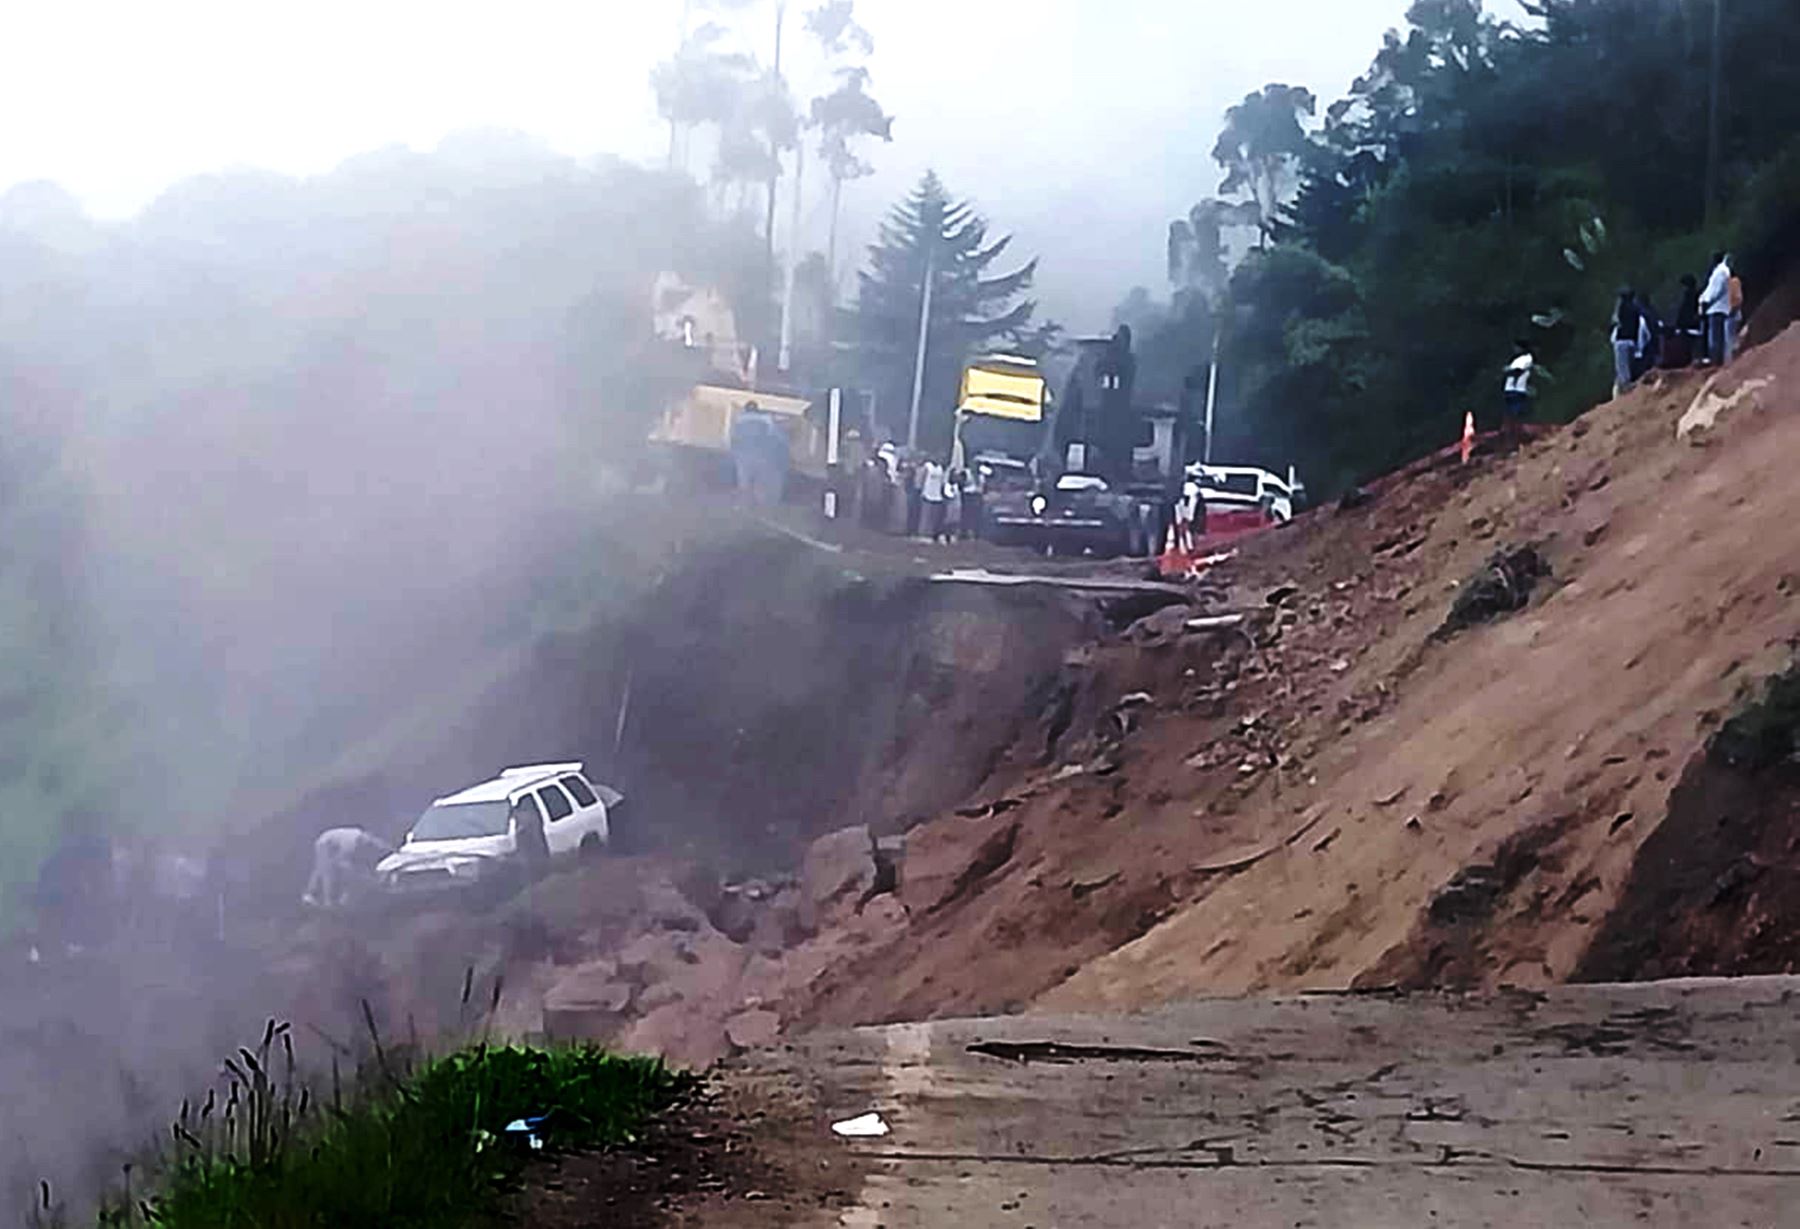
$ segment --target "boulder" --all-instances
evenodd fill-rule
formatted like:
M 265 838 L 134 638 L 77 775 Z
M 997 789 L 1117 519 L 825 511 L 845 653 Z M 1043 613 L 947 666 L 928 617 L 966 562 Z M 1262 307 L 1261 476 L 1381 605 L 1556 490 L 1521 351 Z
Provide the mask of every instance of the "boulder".
M 660 1007 L 634 1022 L 618 1040 L 620 1049 L 633 1053 L 659 1056 L 673 1065 L 698 1068 L 712 1065 L 730 1051 L 722 1021 L 712 1013 L 696 1010 L 689 1004 L 677 1002 Z
M 748 961 L 739 985 L 741 1000 L 746 1007 L 755 1007 L 767 1002 L 779 1001 L 788 991 L 791 972 L 785 958 L 754 953 Z
M 764 903 L 758 912 L 751 932 L 746 941 L 753 952 L 774 956 L 802 942 L 807 934 L 801 915 L 801 895 L 797 889 L 788 888 Z
M 683 966 L 667 980 L 690 1001 L 712 1003 L 733 1001 L 749 955 L 748 950 L 708 926 L 705 930 L 686 938 Z
M 643 915 L 655 926 L 663 929 L 690 933 L 711 925 L 707 909 L 698 904 L 677 886 L 666 881 L 654 880 L 641 886 Z
M 612 960 L 602 960 L 563 971 L 543 994 L 542 1020 L 544 1032 L 556 1037 L 608 1041 L 618 1033 L 632 1004 L 635 992 L 634 987 L 618 979 L 618 967 Z
M 494 1003 L 485 1023 L 485 1032 L 497 1040 L 509 1043 L 530 1043 L 541 1040 L 547 1031 L 545 1003 L 549 992 L 565 971 L 546 964 L 512 966 L 508 971 L 498 1003 Z
M 910 834 L 901 875 L 899 899 L 909 913 L 916 916 L 941 908 L 966 894 L 978 884 L 1004 866 L 1012 858 L 1020 826 L 1018 820 L 1004 813 L 979 819 L 949 818 L 916 829 Z
M 691 962 L 688 936 L 670 931 L 651 931 L 639 935 L 626 944 L 616 956 L 619 978 L 641 988 L 672 977 Z
M 723 889 L 715 906 L 708 913 L 713 926 L 733 941 L 741 943 L 749 941 L 755 933 L 759 919 L 767 909 L 768 896 L 747 885 L 733 885 Z
M 683 898 L 704 915 L 710 915 L 720 902 L 723 888 L 719 874 L 712 866 L 696 863 L 680 867 L 672 880 L 672 886 Z
M 806 929 L 814 932 L 823 924 L 853 914 L 874 891 L 879 880 L 875 841 L 868 827 L 860 825 L 839 830 L 818 839 L 809 847 L 802 866 L 801 881 L 800 918 Z
M 775 1012 L 764 1009 L 754 1009 L 734 1015 L 725 1024 L 726 1037 L 733 1048 L 739 1050 L 762 1048 L 772 1044 L 780 1037 L 781 1019 Z
M 864 943 L 881 943 L 893 938 L 907 926 L 910 915 L 905 903 L 891 895 L 884 895 L 870 901 L 849 925 L 849 929 Z

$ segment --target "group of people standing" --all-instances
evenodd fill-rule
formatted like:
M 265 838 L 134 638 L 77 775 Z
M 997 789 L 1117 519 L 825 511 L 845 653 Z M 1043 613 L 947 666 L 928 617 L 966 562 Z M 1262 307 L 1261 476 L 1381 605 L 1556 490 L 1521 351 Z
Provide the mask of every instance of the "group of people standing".
M 859 504 L 857 519 L 867 528 L 940 542 L 974 539 L 979 536 L 985 495 L 979 470 L 951 467 L 934 455 L 904 456 L 892 444 L 884 444 L 864 461 L 856 493 Z
M 1742 326 L 1743 290 L 1726 251 L 1714 255 L 1712 270 L 1703 289 L 1692 273 L 1681 278 L 1681 296 L 1672 317 L 1664 319 L 1648 298 L 1627 287 L 1621 290 L 1615 309 L 1610 338 L 1614 354 L 1615 396 L 1620 395 L 1651 369 L 1705 365 L 1725 365 L 1735 357 Z
M 1664 318 L 1648 297 L 1627 286 L 1619 292 L 1609 334 L 1614 361 L 1614 396 L 1621 395 L 1651 370 L 1726 365 L 1736 357 L 1743 324 L 1744 291 L 1728 252 L 1715 252 L 1711 271 L 1703 288 L 1692 273 L 1681 277 L 1681 295 L 1672 316 Z M 1504 431 L 1511 437 L 1523 432 L 1532 394 L 1535 358 L 1528 340 L 1519 339 L 1504 373 Z

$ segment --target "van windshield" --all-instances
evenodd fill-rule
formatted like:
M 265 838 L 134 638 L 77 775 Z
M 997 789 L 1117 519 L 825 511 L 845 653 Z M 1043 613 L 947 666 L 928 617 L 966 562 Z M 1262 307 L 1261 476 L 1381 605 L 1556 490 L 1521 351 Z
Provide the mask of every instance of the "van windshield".
M 414 842 L 466 839 L 507 835 L 509 828 L 509 807 L 503 799 L 450 805 L 435 804 L 423 813 L 413 827 L 411 835 Z
M 1223 493 L 1246 496 L 1254 498 L 1260 495 L 1261 489 L 1257 474 L 1228 474 L 1215 472 L 1207 472 L 1202 478 L 1202 484 L 1208 489 Z

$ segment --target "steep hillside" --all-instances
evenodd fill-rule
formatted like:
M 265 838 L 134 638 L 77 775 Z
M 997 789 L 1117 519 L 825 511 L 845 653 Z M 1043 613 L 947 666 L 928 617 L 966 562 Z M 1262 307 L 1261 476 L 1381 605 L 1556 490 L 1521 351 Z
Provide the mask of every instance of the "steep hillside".
M 993 780 L 977 806 L 914 830 L 899 877 L 907 922 L 887 945 L 823 973 L 789 1009 L 800 1023 L 843 1023 L 1025 1007 L 1127 1008 L 1183 996 L 1298 987 L 1542 984 L 1582 975 L 1584 956 L 1631 883 L 1637 858 L 1670 813 L 1671 791 L 1754 682 L 1785 667 L 1800 626 L 1793 561 L 1800 556 L 1800 487 L 1788 478 L 1800 454 L 1800 419 L 1789 415 L 1800 374 L 1800 334 L 1790 332 L 1712 381 L 1700 372 L 1664 377 L 1513 453 L 1422 463 L 1357 499 L 1258 541 L 1211 575 L 1213 606 L 1247 614 L 1241 628 L 1191 630 L 1171 611 L 1094 647 L 1064 670 L 1068 733 L 1046 768 Z M 1534 543 L 1550 570 L 1523 611 L 1449 635 L 1437 635 L 1462 585 L 1503 546 Z M 947 898 L 907 899 L 914 854 L 928 868 L 966 864 L 981 872 Z M 1653 975 L 1657 964 L 1613 965 L 1621 975 Z M 1698 974 L 1714 967 L 1701 958 L 1677 966 Z
M 1786 666 L 1800 623 L 1793 568 L 1800 551 L 1800 487 L 1791 480 L 1800 452 L 1800 418 L 1792 413 L 1800 380 L 1800 334 L 1790 332 L 1706 386 L 1693 374 L 1641 389 L 1488 469 L 1417 525 L 1417 580 L 1385 604 L 1406 604 L 1391 628 L 1357 622 L 1369 650 L 1344 673 L 1343 689 L 1391 696 L 1378 714 L 1312 734 L 1316 742 L 1277 803 L 1272 790 L 1244 813 L 1240 836 L 1267 842 L 1296 822 L 1315 824 L 1305 839 L 1206 887 L 1140 939 L 1090 963 L 1045 998 L 1060 1005 L 1124 1005 L 1193 992 L 1361 984 L 1537 984 L 1571 977 L 1625 889 L 1637 855 L 1669 816 L 1671 790 L 1749 683 Z M 1469 573 L 1495 541 L 1541 543 L 1553 576 L 1546 593 L 1512 618 L 1429 644 L 1453 584 Z M 1327 583 L 1383 582 L 1380 552 Z M 1716 425 L 1697 425 L 1722 405 Z

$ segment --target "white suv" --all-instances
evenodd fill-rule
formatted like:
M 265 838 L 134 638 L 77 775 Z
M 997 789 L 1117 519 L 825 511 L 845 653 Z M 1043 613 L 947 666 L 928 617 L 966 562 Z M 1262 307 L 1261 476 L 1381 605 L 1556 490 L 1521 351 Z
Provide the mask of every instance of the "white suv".
M 498 874 L 545 863 L 553 857 L 600 852 L 610 840 L 609 808 L 616 808 L 623 798 L 617 791 L 590 783 L 580 762 L 510 767 L 495 778 L 434 801 L 415 822 L 399 850 L 379 862 L 376 873 L 384 888 L 398 892 L 470 887 L 493 881 Z

